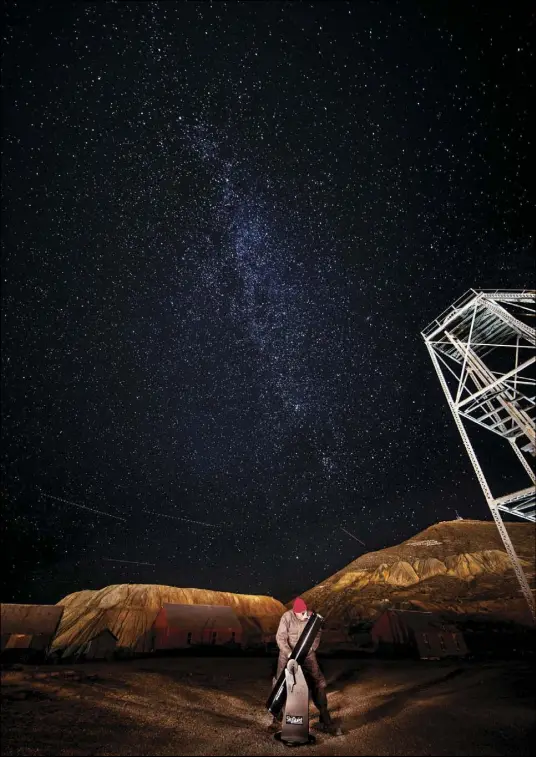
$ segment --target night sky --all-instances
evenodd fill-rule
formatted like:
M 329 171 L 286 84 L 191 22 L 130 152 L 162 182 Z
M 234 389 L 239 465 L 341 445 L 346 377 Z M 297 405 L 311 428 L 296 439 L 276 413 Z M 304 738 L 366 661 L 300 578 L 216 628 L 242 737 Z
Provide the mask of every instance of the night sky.
M 491 518 L 419 332 L 467 289 L 533 287 L 533 210 L 529 161 L 532 150 L 528 111 L 535 92 L 527 71 L 534 62 L 529 15 L 510 9 L 524 5 L 444 2 L 32 2 L 7 2 L 3 42 L 2 504 L 3 516 L 3 601 L 55 602 L 69 592 L 129 581 L 273 595 L 286 602 L 365 552 L 398 543 L 441 519 Z M 500 454 L 493 466 L 499 495 L 513 473 Z

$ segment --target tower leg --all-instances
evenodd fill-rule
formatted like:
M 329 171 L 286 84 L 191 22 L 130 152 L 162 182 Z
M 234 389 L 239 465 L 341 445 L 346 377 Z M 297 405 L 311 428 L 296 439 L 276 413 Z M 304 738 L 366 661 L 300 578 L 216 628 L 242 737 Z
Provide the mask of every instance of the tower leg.
M 505 526 L 480 464 L 475 453 L 466 430 L 451 395 L 432 345 L 425 339 L 425 343 L 436 371 L 455 422 L 485 497 L 491 513 L 501 537 L 529 609 L 534 623 L 536 623 L 536 610 L 533 595 L 528 581 Z

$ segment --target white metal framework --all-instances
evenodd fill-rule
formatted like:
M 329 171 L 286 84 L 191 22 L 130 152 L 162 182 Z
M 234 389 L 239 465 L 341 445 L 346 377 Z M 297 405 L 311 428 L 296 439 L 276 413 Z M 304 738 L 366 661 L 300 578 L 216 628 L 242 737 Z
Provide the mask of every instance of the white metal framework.
M 536 305 L 536 290 L 475 290 L 471 289 L 423 330 L 422 334 L 462 439 L 525 596 L 535 620 L 536 614 L 533 596 L 526 577 L 501 517 L 500 510 L 536 523 L 536 476 L 527 456 L 536 454 L 535 420 L 536 416 L 536 331 L 535 327 Z M 530 479 L 531 485 L 498 497 L 494 497 L 464 425 L 463 420 L 469 420 L 507 441 L 520 465 L 519 473 Z

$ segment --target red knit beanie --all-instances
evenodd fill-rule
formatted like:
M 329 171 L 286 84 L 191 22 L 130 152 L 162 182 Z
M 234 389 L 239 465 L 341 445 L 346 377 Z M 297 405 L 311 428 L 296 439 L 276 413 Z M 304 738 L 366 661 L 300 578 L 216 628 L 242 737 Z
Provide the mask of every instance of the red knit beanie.
M 293 604 L 293 611 L 296 613 L 300 613 L 307 610 L 307 606 L 303 599 L 301 598 L 296 598 Z

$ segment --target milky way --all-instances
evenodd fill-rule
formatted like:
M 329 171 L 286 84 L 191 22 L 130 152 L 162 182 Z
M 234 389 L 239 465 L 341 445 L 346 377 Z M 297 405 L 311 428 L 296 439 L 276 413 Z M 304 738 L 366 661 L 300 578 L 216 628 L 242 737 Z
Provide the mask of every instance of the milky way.
M 438 520 L 489 516 L 419 335 L 422 328 L 470 287 L 522 288 L 532 285 L 532 206 L 530 201 L 528 105 L 532 97 L 528 19 L 509 11 L 452 10 L 452 4 L 339 2 L 69 3 L 57 7 L 13 2 L 8 5 L 4 37 L 3 306 L 3 502 L 9 547 L 5 552 L 6 600 L 55 601 L 70 591 L 122 582 L 147 582 L 290 597 L 327 577 L 363 552 L 397 543 Z M 499 458 L 494 471 L 498 488 L 507 486 L 514 470 Z

